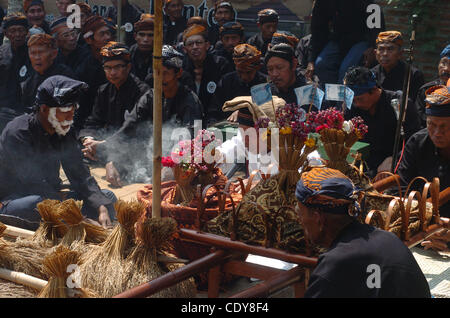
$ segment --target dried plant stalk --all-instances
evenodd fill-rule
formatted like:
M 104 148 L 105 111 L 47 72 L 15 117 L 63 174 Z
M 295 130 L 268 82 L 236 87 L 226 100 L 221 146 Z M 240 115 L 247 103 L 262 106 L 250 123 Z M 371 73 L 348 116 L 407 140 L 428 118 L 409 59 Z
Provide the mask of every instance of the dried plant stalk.
M 68 277 L 72 274 L 72 270 L 68 270 L 70 265 L 78 265 L 80 256 L 78 252 L 70 250 L 69 248 L 62 246 L 58 246 L 53 253 L 46 257 L 43 262 L 44 271 L 49 277 L 48 283 L 38 295 L 39 298 L 59 298 L 80 297 L 95 296 L 95 292 L 84 290 L 75 284 L 74 288 L 68 288 L 73 286 L 67 286 Z
M 50 253 L 50 249 L 43 247 L 38 243 L 23 239 L 18 238 L 15 242 L 7 242 L 3 240 L 0 240 L 0 267 L 24 273 L 42 279 L 48 279 L 42 269 L 42 263 L 44 258 Z
M 61 201 L 47 199 L 37 204 L 37 209 L 42 219 L 41 223 L 39 227 L 36 231 L 31 240 L 40 244 L 43 246 L 51 247 L 56 245 L 58 243 L 58 239 L 63 237 L 67 231 L 67 226 L 61 222 L 58 218 L 58 207 Z
M 123 291 L 122 282 L 123 261 L 126 257 L 134 244 L 134 226 L 137 221 L 145 212 L 145 204 L 137 201 L 126 202 L 119 199 L 115 205 L 119 224 L 116 225 L 106 240 L 97 248 L 93 248 L 82 257 L 84 263 L 81 267 L 83 285 L 93 289 L 104 297 L 110 297 Z
M 170 240 L 175 233 L 177 228 L 176 221 L 171 218 L 163 218 L 159 219 L 146 219 L 136 224 L 136 236 L 137 244 L 126 260 L 126 267 L 124 281 L 125 290 L 132 288 L 149 281 L 168 272 L 168 268 L 157 263 L 157 254 L 165 249 L 169 247 Z M 195 296 L 196 288 L 192 279 L 190 279 L 161 291 L 151 297 L 158 297 L 183 298 Z
M 103 243 L 107 236 L 107 232 L 102 228 L 92 224 L 83 221 L 84 218 L 81 212 L 82 205 L 82 201 L 77 201 L 70 199 L 60 203 L 58 207 L 58 218 L 64 221 L 68 225 L 68 229 L 61 242 L 62 245 L 69 246 L 75 241 L 83 241 L 91 243 Z

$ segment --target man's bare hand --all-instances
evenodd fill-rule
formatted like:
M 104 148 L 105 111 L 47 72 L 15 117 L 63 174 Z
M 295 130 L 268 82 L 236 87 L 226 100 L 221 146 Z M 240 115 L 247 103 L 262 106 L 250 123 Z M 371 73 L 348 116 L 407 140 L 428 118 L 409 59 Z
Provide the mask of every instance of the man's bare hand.
M 447 245 L 448 242 L 450 242 L 450 231 L 446 229 L 443 229 L 443 230 L 435 234 L 428 238 L 428 240 L 421 243 L 421 245 L 426 249 L 424 250 L 431 249 L 432 249 L 436 251 L 443 251 L 447 252 L 450 251 L 450 250 Z
M 237 110 L 233 112 L 227 119 L 228 121 L 233 122 L 237 122 L 238 120 L 238 116 L 239 110 Z
M 113 163 L 114 162 L 108 162 L 105 167 L 106 169 L 106 180 L 112 185 L 118 187 L 122 187 L 122 184 L 119 172 L 118 172 Z
M 98 210 L 99 212 L 99 216 L 98 220 L 102 227 L 105 228 L 110 228 L 112 227 L 112 223 L 107 209 L 104 205 L 101 205 Z
M 96 157 L 96 150 L 97 145 L 98 145 L 105 142 L 104 140 L 100 141 L 95 140 L 92 138 L 85 138 L 83 142 L 84 149 L 83 147 L 82 151 L 85 157 L 95 161 L 99 160 Z
M 390 172 L 392 164 L 392 157 L 388 157 L 378 166 L 377 170 L 377 173 L 384 172 L 382 171 Z M 374 182 L 381 180 L 385 178 L 389 177 L 389 174 L 385 173 L 387 174 L 380 174 L 376 179 L 375 177 Z

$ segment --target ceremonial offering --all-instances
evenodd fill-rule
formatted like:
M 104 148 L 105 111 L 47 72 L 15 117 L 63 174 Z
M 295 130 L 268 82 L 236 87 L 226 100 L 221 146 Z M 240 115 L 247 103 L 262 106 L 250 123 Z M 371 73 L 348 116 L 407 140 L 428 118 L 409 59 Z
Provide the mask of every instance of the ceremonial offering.
M 171 156 L 162 158 L 162 162 L 163 166 L 172 168 L 177 185 L 177 190 L 174 203 L 186 206 L 190 204 L 194 197 L 197 190 L 196 185 L 200 184 L 202 188 L 209 184 L 215 184 L 221 176 L 219 170 L 216 166 L 215 151 L 213 144 L 215 137 L 214 133 L 201 129 L 195 139 L 182 141 L 178 143 L 178 148 L 173 152 Z
M 61 202 L 57 200 L 53 200 L 47 199 L 37 204 L 37 209 L 40 215 L 42 220 L 39 227 L 34 234 L 32 241 L 39 243 L 42 247 L 51 247 L 57 245 L 59 239 L 60 239 L 66 234 L 67 230 L 67 225 L 61 222 L 57 213 L 58 206 Z
M 362 139 L 367 132 L 368 128 L 360 117 L 355 117 L 348 121 L 344 120 L 343 113 L 333 108 L 317 112 L 309 113 L 309 120 L 313 123 L 315 131 L 320 134 L 320 139 L 328 157 L 327 167 L 339 170 L 350 178 L 355 185 L 359 187 L 368 185 L 370 183 L 368 178 L 364 176 L 362 172 L 347 162 L 347 157 L 351 148 L 358 140 Z

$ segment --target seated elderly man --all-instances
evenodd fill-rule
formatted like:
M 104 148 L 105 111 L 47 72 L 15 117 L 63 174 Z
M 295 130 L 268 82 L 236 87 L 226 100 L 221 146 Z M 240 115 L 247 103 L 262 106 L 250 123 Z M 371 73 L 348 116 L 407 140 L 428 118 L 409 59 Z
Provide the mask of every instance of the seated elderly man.
M 28 26 L 28 22 L 25 16 L 20 13 L 12 13 L 7 15 L 3 21 L 2 28 L 5 35 L 9 42 L 0 46 L 0 133 L 10 120 L 24 112 L 23 106 L 20 101 L 20 84 L 24 82 L 30 75 L 32 71 L 28 55 L 28 51 L 26 43 L 26 39 Z
M 34 34 L 28 41 L 28 52 L 32 67 L 34 71 L 30 77 L 21 84 L 22 95 L 21 96 L 21 101 L 24 107 L 29 110 L 33 106 L 35 99 L 37 90 L 40 84 L 46 79 L 55 75 L 62 75 L 75 79 L 75 74 L 67 65 L 55 63 L 55 60 L 58 54 L 56 40 L 51 36 L 47 34 Z
M 213 98 L 214 112 L 213 116 L 219 119 L 226 119 L 230 114 L 222 112 L 222 107 L 225 102 L 239 96 L 250 96 L 252 86 L 268 82 L 267 81 L 267 76 L 259 71 L 262 67 L 261 52 L 254 47 L 248 44 L 239 44 L 234 48 L 233 55 L 233 60 L 237 71 L 226 74 L 223 76 L 218 85 L 216 93 Z M 227 119 L 234 122 L 244 120 L 244 116 L 250 122 L 247 126 L 254 126 L 251 114 L 246 108 L 235 112 Z M 238 114 L 242 115 L 238 119 Z
M 337 170 L 326 168 L 315 168 L 310 171 L 303 173 L 297 186 L 295 195 L 298 201 L 296 209 L 305 232 L 305 238 L 314 244 L 327 250 L 319 256 L 318 263 L 310 277 L 307 289 L 305 293 L 305 298 L 327 298 L 331 297 L 360 298 L 419 297 L 427 298 L 431 296 L 427 281 L 412 254 L 406 245 L 393 234 L 358 222 L 355 217 L 358 212 L 359 207 L 356 202 L 356 190 L 350 179 Z
M 272 84 L 271 88 L 272 94 L 284 99 L 288 104 L 293 103 L 297 103 L 297 98 L 294 89 L 306 85 L 306 80 L 304 76 L 296 71 L 298 62 L 295 56 L 294 48 L 290 45 L 285 43 L 280 43 L 269 48 L 265 56 L 265 64 Z
M 440 190 L 442 191 L 450 186 L 450 91 L 448 87 L 441 85 L 437 85 L 426 90 L 426 104 L 427 128 L 422 129 L 411 137 L 406 144 L 403 157 L 398 170 L 401 180 L 404 185 L 408 185 L 416 176 L 421 176 L 430 181 L 435 177 L 438 177 L 440 181 Z M 440 234 L 433 237 L 422 245 L 436 249 L 443 250 L 448 250 L 450 238 L 450 231 L 443 230 Z M 450 202 L 439 208 L 440 216 L 450 217 Z
M 425 99 L 426 99 L 425 92 L 431 87 L 438 85 L 445 85 L 450 78 L 450 44 L 448 44 L 443 50 L 440 55 L 440 60 L 438 64 L 438 78 L 432 81 L 425 84 L 420 88 L 415 101 L 417 109 L 420 115 L 422 127 L 426 127 L 426 119 L 425 108 L 426 110 Z
M 103 226 L 111 225 L 111 219 L 115 214 L 112 203 L 115 198 L 113 193 L 108 191 L 101 191 L 97 183 L 83 163 L 83 155 L 71 125 L 76 107 L 81 93 L 87 88 L 87 84 L 62 76 L 52 76 L 44 81 L 38 88 L 36 99 L 36 112 L 32 114 L 25 114 L 15 118 L 7 125 L 0 138 L 0 177 L 2 181 L 0 185 L 0 220 L 5 223 L 33 230 L 39 226 L 40 216 L 35 210 L 36 204 L 45 199 L 54 199 L 59 200 L 70 197 L 84 202 L 82 213 L 89 218 L 97 220 Z M 60 166 L 70 182 L 71 191 L 66 198 L 61 192 Z

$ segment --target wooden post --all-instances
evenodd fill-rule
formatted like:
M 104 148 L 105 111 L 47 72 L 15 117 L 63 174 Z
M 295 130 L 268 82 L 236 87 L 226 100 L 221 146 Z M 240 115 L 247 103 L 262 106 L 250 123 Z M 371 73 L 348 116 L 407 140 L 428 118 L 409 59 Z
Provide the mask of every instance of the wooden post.
M 122 28 L 122 5 L 121 0 L 118 0 L 117 3 L 117 42 L 124 43 Z
M 162 141 L 162 70 L 162 41 L 163 31 L 162 0 L 155 0 L 154 4 L 155 19 L 154 30 L 153 68 L 154 84 L 153 109 L 153 158 L 152 181 L 153 194 L 152 199 L 152 218 L 161 218 L 161 171 Z

